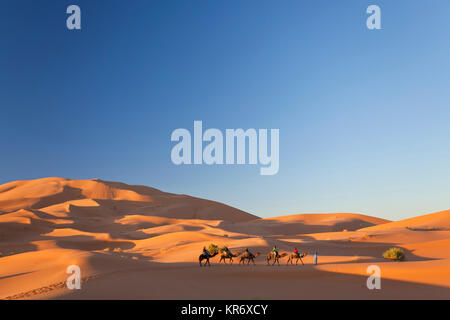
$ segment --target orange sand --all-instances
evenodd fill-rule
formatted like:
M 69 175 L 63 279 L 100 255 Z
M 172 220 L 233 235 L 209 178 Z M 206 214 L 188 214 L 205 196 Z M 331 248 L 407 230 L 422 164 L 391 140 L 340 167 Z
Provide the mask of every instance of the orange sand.
M 296 215 L 263 219 L 217 202 L 162 192 L 152 188 L 98 180 L 73 180 L 58 178 L 48 178 L 39 180 L 11 182 L 0 186 L 0 298 L 27 299 L 235 299 L 349 299 L 450 299 L 450 210 L 394 222 L 363 215 L 346 213 Z M 254 266 L 238 266 L 239 256 L 233 265 L 217 265 L 219 257 L 211 258 L 212 268 L 199 268 L 198 258 L 202 248 L 212 242 L 238 252 L 248 248 L 253 252 L 261 252 Z M 281 260 L 281 266 L 266 267 L 264 257 L 275 244 L 281 252 L 289 252 L 295 247 L 310 254 L 303 259 L 305 266 L 286 266 L 287 257 Z M 82 290 L 68 290 L 65 286 L 66 268 L 73 263 L 81 267 L 83 280 Z M 382 271 L 382 290 L 367 290 L 367 266 L 377 264 Z M 393 262 L 382 259 L 382 252 L 394 246 L 403 248 L 407 258 L 405 262 Z M 319 265 L 313 265 L 313 251 L 319 251 Z

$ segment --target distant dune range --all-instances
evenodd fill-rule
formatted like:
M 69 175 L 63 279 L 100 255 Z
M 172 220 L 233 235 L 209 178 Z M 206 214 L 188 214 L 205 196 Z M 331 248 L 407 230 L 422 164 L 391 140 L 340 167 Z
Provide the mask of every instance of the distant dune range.
M 74 180 L 59 178 L 47 178 L 35 180 L 11 182 L 0 186 L 0 299 L 130 299 L 272 299 L 345 298 L 382 299 L 426 298 L 450 299 L 450 210 L 394 222 L 364 215 L 348 213 L 316 214 L 301 214 L 264 219 L 220 203 L 188 196 L 166 193 L 153 188 L 99 180 Z M 212 268 L 199 268 L 198 257 L 203 247 L 211 243 L 228 247 L 237 254 L 248 247 L 253 253 L 260 252 L 255 266 L 238 266 L 239 257 L 235 258 L 234 266 L 218 265 L 219 257 L 211 258 Z M 281 252 L 290 252 L 295 246 L 309 255 L 303 259 L 305 266 L 286 266 L 286 259 L 282 259 L 280 267 L 266 267 L 264 257 L 275 244 Z M 73 263 L 81 267 L 83 280 L 82 289 L 73 291 L 65 288 L 66 268 Z M 365 284 L 368 276 L 365 269 L 372 264 L 379 265 L 382 271 L 382 290 L 368 290 Z M 381 253 L 394 246 L 403 248 L 407 261 L 395 262 L 384 260 Z M 319 265 L 313 265 L 313 251 L 319 252 Z

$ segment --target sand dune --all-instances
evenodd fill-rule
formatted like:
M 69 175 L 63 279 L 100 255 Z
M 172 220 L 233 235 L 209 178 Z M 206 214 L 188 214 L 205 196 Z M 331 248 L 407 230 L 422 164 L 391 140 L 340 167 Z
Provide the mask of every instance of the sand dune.
M 0 298 L 16 299 L 141 298 L 251 299 L 364 298 L 450 298 L 450 210 L 395 222 L 359 214 L 345 213 L 319 214 L 301 214 L 263 219 L 237 209 L 212 201 L 163 192 L 153 188 L 99 180 L 74 180 L 59 178 L 47 178 L 35 180 L 11 182 L 0 186 Z M 212 243 L 228 247 L 236 253 L 242 253 L 245 248 L 261 253 L 253 267 L 217 266 L 219 257 L 211 258 L 214 268 L 199 268 L 198 257 L 203 247 Z M 281 252 L 291 252 L 294 246 L 309 254 L 304 260 L 305 266 L 287 267 L 284 257 L 278 269 L 266 268 L 264 257 L 275 244 Z M 385 287 L 379 294 L 375 295 L 365 287 L 366 269 L 371 263 L 382 267 Z M 66 269 L 72 263 L 82 268 L 83 290 L 69 291 L 65 285 Z M 393 246 L 401 247 L 405 252 L 407 261 L 399 263 L 384 260 L 381 253 Z M 312 254 L 319 251 L 319 264 L 314 266 Z M 210 290 L 211 280 L 221 290 Z M 235 257 L 234 264 L 239 264 L 239 257 Z M 243 290 L 236 291 L 237 284 Z M 264 290 L 268 287 L 280 289 Z
M 265 219 L 265 221 L 270 221 L 282 223 L 297 224 L 303 224 L 307 230 L 312 232 L 317 229 L 320 229 L 323 233 L 325 230 L 332 231 L 340 231 L 345 230 L 352 231 L 371 226 L 382 225 L 391 221 L 361 214 L 345 213 L 334 213 L 332 214 L 303 214 L 284 216 Z
M 183 195 L 165 193 L 153 188 L 142 186 L 130 186 L 122 183 L 102 181 L 98 179 L 90 180 L 73 180 L 61 178 L 45 178 L 36 180 L 11 182 L 0 186 L 0 212 L 10 212 L 22 209 L 41 209 L 46 213 L 46 208 L 61 204 L 79 206 L 79 202 L 70 203 L 82 199 L 95 199 L 95 203 L 86 206 L 90 207 L 101 206 L 105 209 L 114 210 L 120 213 L 125 210 L 129 215 L 129 211 L 141 214 L 148 214 L 166 217 L 192 219 L 223 219 L 231 221 L 248 221 L 258 217 L 216 202 Z M 65 210 L 70 211 L 70 208 Z
M 366 230 L 386 230 L 403 228 L 407 228 L 411 230 L 424 231 L 431 230 L 450 230 L 450 210 L 445 210 L 447 211 L 443 211 L 402 220 L 388 223 L 381 225 L 366 228 Z

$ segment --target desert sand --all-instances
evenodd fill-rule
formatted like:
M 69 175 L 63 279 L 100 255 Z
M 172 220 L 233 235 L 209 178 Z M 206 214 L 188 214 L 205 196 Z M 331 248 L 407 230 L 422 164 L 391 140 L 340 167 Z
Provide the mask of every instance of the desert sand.
M 47 178 L 35 180 L 11 182 L 0 186 L 0 299 L 450 299 L 450 210 L 399 221 L 390 221 L 359 214 L 345 213 L 293 215 L 264 219 L 220 203 L 188 196 L 166 193 L 153 188 L 99 180 L 73 180 L 61 178 Z M 219 256 L 211 258 L 211 267 L 199 267 L 198 259 L 203 248 L 211 243 L 229 247 L 231 251 L 239 253 L 248 247 L 252 253 L 260 252 L 255 265 L 238 266 L 239 257 L 235 258 L 233 265 L 218 264 Z M 294 247 L 308 254 L 300 265 L 286 266 L 287 258 L 282 258 L 279 266 L 266 266 L 265 256 L 275 244 L 281 252 L 291 252 Z M 71 264 L 81 267 L 82 285 L 80 290 L 69 290 L 65 283 L 68 276 L 66 270 Z M 368 275 L 366 271 L 371 264 L 381 268 L 381 290 L 369 290 L 366 285 Z M 381 253 L 392 247 L 402 248 L 407 258 L 400 262 L 385 260 Z M 318 265 L 313 264 L 313 251 L 319 252 Z

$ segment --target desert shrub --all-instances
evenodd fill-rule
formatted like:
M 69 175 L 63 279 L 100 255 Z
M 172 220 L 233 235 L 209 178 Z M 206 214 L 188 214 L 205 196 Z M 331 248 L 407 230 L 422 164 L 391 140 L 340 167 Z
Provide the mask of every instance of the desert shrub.
M 400 261 L 403 260 L 404 260 L 405 256 L 403 251 L 399 248 L 391 248 L 389 249 L 383 253 L 383 257 L 387 259 L 391 259 Z
M 365 234 L 365 235 L 359 238 L 359 240 L 369 240 L 371 237 L 371 235 L 369 235 Z
M 208 250 L 211 255 L 215 254 L 219 252 L 219 247 L 216 245 L 212 243 L 211 243 L 208 248 L 207 250 Z

